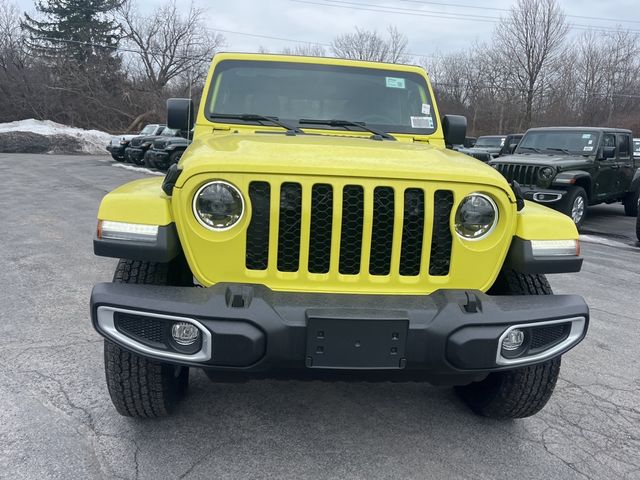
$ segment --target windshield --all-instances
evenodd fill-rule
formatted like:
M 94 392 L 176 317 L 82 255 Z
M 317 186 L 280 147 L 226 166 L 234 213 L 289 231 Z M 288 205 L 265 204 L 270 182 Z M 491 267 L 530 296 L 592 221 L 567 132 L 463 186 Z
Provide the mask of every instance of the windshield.
M 634 154 L 636 155 L 640 155 L 640 140 L 634 140 L 633 142 L 633 146 Z
M 156 126 L 152 125 L 147 125 L 140 131 L 140 135 L 148 135 L 153 134 L 156 128 Z
M 177 129 L 172 129 L 166 128 L 162 131 L 161 136 L 171 136 L 169 137 L 178 136 L 179 134 L 179 130 Z
M 299 120 L 340 120 L 365 123 L 382 131 L 415 134 L 429 134 L 434 132 L 436 127 L 435 114 L 424 76 L 410 72 L 342 66 L 281 62 L 226 60 L 218 64 L 209 91 L 205 113 L 210 120 L 227 123 L 261 124 L 259 120 L 226 119 L 216 118 L 215 114 L 228 115 L 251 114 L 275 117 L 290 124 L 297 125 Z M 313 128 L 343 130 L 351 127 L 321 124 Z
M 569 131 L 563 130 L 554 131 L 550 130 L 548 131 L 532 131 L 525 134 L 517 148 L 517 153 L 526 153 L 529 151 L 535 151 L 548 153 L 561 151 L 563 153 L 575 155 L 590 155 L 596 152 L 598 141 L 598 133 L 586 131 L 573 130 Z
M 500 148 L 504 145 L 505 137 L 479 137 L 474 146 L 475 147 L 496 148 Z

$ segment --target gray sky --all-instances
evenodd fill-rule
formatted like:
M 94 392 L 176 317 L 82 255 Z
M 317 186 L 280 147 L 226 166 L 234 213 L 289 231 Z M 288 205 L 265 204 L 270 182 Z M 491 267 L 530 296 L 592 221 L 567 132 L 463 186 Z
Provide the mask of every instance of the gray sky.
M 273 37 L 324 44 L 329 44 L 336 35 L 353 31 L 354 26 L 383 32 L 390 23 L 408 36 L 410 53 L 424 55 L 459 50 L 472 46 L 475 42 L 488 40 L 498 18 L 514 4 L 515 0 L 401 0 L 194 0 L 196 5 L 206 9 L 211 27 L 221 32 L 227 39 L 227 50 L 242 51 L 257 51 L 260 46 L 276 52 L 295 43 L 290 41 L 259 37 Z M 637 0 L 561 0 L 560 4 L 568 16 L 568 22 L 577 26 L 571 33 L 576 36 L 586 28 L 612 29 L 619 25 L 623 28 L 640 32 L 640 10 Z M 165 0 L 137 0 L 140 10 L 148 11 Z M 33 0 L 16 0 L 22 9 L 33 9 Z M 186 7 L 188 1 L 178 0 Z

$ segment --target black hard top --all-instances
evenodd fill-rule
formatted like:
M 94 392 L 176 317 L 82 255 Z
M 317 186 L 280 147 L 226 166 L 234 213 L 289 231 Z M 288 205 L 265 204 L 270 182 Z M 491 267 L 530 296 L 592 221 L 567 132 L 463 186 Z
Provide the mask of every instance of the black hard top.
M 540 131 L 553 130 L 576 131 L 590 131 L 618 133 L 622 133 L 631 134 L 631 130 L 618 128 L 604 127 L 579 127 L 540 127 L 532 128 L 526 131 Z

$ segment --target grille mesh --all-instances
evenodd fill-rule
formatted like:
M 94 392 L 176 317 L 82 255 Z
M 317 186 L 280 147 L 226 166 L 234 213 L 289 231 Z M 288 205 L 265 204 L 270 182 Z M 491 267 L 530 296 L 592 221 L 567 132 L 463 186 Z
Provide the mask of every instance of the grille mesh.
M 411 188 L 406 190 L 404 196 L 404 208 L 403 231 L 400 264 L 400 274 L 406 276 L 416 276 L 420 274 L 424 229 L 424 215 L 425 211 L 424 192 L 420 189 Z
M 434 196 L 434 218 L 432 239 L 429 272 L 433 276 L 445 276 L 449 273 L 451 253 L 452 238 L 450 226 L 450 215 L 453 205 L 453 192 L 445 190 L 437 190 Z
M 254 181 L 249 184 L 249 196 L 252 208 L 252 215 L 246 235 L 246 267 L 250 270 L 276 269 L 281 272 L 307 271 L 314 274 L 331 273 L 332 256 L 341 275 L 358 275 L 360 271 L 363 254 L 363 241 L 370 235 L 369 263 L 364 268 L 366 273 L 373 276 L 399 275 L 404 276 L 416 276 L 420 275 L 445 276 L 449 273 L 452 243 L 450 217 L 454 201 L 453 192 L 446 190 L 428 192 L 420 188 L 408 188 L 401 191 L 400 202 L 396 203 L 397 187 L 376 186 L 366 198 L 373 203 L 367 206 L 372 212 L 370 231 L 364 231 L 365 193 L 363 185 L 349 185 L 337 187 L 324 183 L 309 185 L 311 191 L 304 201 L 302 184 L 289 182 L 277 187 L 263 181 Z M 423 259 L 425 221 L 432 223 L 431 250 L 423 266 Z M 342 216 L 340 225 L 335 224 L 334 216 L 335 204 L 342 197 Z M 302 209 L 309 211 L 307 236 L 302 235 Z M 273 197 L 280 207 L 279 214 L 272 211 L 272 189 L 278 189 L 279 198 Z M 277 241 L 277 258 L 272 258 L 273 266 L 269 261 L 270 245 Z M 402 215 L 401 232 L 395 232 L 395 217 Z M 392 271 L 394 250 L 399 257 L 398 271 Z M 428 194 L 434 202 L 433 213 L 426 212 Z M 269 235 L 273 222 L 277 222 L 277 235 Z M 300 265 L 300 257 L 305 258 L 306 265 Z M 309 244 L 301 246 L 302 237 Z
M 309 252 L 310 251 L 308 267 L 309 272 L 314 273 L 328 273 L 330 268 L 332 228 L 333 222 L 333 189 L 331 185 L 325 184 L 315 184 L 312 189 L 312 201 Z
M 246 268 L 254 270 L 266 270 L 268 266 L 269 236 L 270 218 L 270 185 L 266 182 L 252 182 L 249 187 L 249 194 L 252 210 L 252 217 L 247 232 L 246 257 Z
M 114 323 L 117 330 L 128 336 L 155 343 L 164 343 L 164 333 L 166 325 L 163 321 L 151 319 L 147 317 L 129 314 L 121 312 L 115 312 L 114 317 Z
M 354 275 L 359 273 L 361 257 L 364 205 L 364 192 L 362 186 L 349 185 L 344 187 L 343 194 L 342 221 L 339 266 L 339 273 L 347 275 L 349 274 Z
M 568 335 L 570 328 L 570 324 L 561 324 L 557 325 L 553 325 L 533 328 L 531 334 L 531 349 L 547 348 L 558 342 Z
M 278 243 L 278 270 L 284 272 L 294 272 L 299 270 L 299 259 L 301 227 L 302 191 L 300 184 L 294 183 L 285 183 L 281 185 L 280 200 L 280 213 Z
M 369 269 L 370 275 L 387 275 L 390 273 L 394 225 L 394 190 L 389 187 L 377 187 L 374 191 L 374 201 L 373 220 Z

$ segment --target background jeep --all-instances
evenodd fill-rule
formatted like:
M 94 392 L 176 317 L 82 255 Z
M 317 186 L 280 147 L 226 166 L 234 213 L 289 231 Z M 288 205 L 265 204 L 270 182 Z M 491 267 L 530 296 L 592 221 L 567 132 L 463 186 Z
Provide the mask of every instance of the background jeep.
M 528 130 L 520 142 L 513 155 L 501 157 L 489 163 L 504 175 L 508 181 L 516 181 L 521 187 L 525 198 L 550 206 L 570 216 L 578 226 L 586 218 L 586 206 L 604 202 L 609 203 L 623 201 L 626 215 L 637 216 L 638 193 L 640 189 L 639 159 L 633 158 L 631 131 L 609 128 L 555 127 L 550 128 L 536 128 Z
M 105 372 L 111 399 L 120 414 L 137 417 L 155 417 L 169 414 L 187 389 L 190 368 L 202 368 L 213 381 L 276 376 L 332 379 L 417 380 L 452 385 L 475 413 L 496 418 L 518 418 L 535 414 L 548 402 L 557 381 L 562 355 L 585 338 L 590 314 L 582 297 L 553 294 L 544 274 L 581 270 L 577 228 L 568 217 L 520 198 L 500 173 L 483 163 L 444 147 L 464 143 L 466 119 L 452 115 L 440 119 L 428 76 L 421 67 L 327 58 L 229 53 L 214 56 L 197 119 L 190 99 L 168 100 L 168 127 L 188 131 L 195 125 L 194 140 L 177 164 L 171 166 L 165 178 L 147 178 L 126 184 L 106 195 L 100 206 L 94 248 L 97 255 L 119 258 L 113 282 L 95 285 L 91 295 L 91 316 L 94 327 L 105 339 Z
M 119 135 L 113 136 L 106 148 L 110 153 L 113 159 L 117 161 L 125 161 L 125 151 L 132 139 L 138 136 L 153 135 L 159 134 L 164 129 L 165 125 L 155 124 L 148 124 L 139 132 L 135 134 Z
M 172 165 L 177 164 L 187 147 L 191 144 L 191 140 L 187 136 L 187 132 L 180 132 L 180 136 L 167 137 L 160 137 L 153 141 L 151 148 L 145 153 L 144 160 L 145 167 L 156 168 L 162 170 L 166 170 Z

